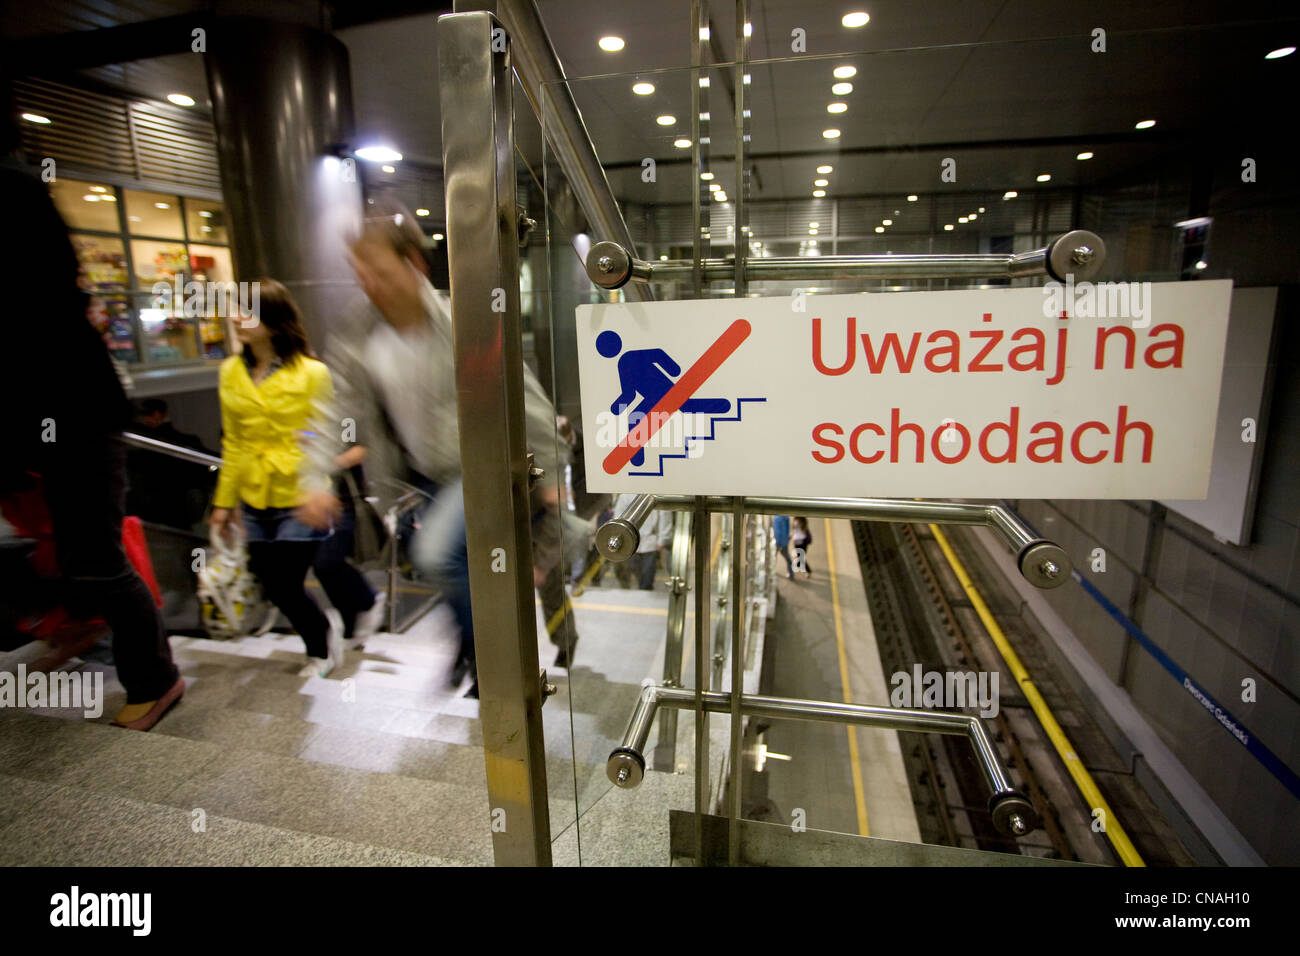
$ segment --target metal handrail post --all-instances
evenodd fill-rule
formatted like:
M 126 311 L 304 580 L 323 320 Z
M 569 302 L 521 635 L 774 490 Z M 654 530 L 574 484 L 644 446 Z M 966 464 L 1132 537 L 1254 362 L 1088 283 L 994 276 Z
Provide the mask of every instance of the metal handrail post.
M 682 686 L 684 632 L 687 601 L 687 581 L 692 555 L 692 516 L 689 511 L 675 515 L 673 541 L 670 554 L 668 583 L 669 603 L 665 640 L 663 679 L 663 686 L 678 687 Z M 655 769 L 664 772 L 674 772 L 676 756 L 677 716 L 675 711 L 664 715 L 661 721 L 655 755 Z
M 476 643 L 480 707 L 494 855 L 498 865 L 551 865 L 551 849 L 542 712 L 543 690 L 538 661 L 530 533 L 529 467 L 525 449 L 523 356 L 519 284 L 518 235 L 510 37 L 491 14 L 479 11 L 448 14 L 438 19 L 441 108 L 451 297 L 469 574 Z

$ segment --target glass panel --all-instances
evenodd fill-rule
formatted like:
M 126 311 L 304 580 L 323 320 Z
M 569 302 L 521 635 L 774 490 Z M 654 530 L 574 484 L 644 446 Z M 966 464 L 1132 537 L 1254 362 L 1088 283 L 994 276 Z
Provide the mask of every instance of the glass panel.
M 185 317 L 182 312 L 169 308 L 157 308 L 158 301 L 155 297 L 135 295 L 134 299 L 138 309 L 147 360 L 152 363 L 165 363 L 197 359 L 199 355 L 196 333 L 197 319 Z
M 117 199 L 114 188 L 105 184 L 60 178 L 49 184 L 50 194 L 55 205 L 69 229 L 120 232 Z
M 197 199 L 186 197 L 184 203 L 188 233 L 192 239 L 210 242 L 224 243 L 229 242 L 224 205 L 218 201 Z
M 234 317 L 218 315 L 219 303 L 226 300 L 207 301 L 206 284 L 210 282 L 233 282 L 233 272 L 229 249 L 225 247 L 190 244 L 189 249 L 192 280 L 205 285 L 205 291 L 198 320 L 205 358 L 215 359 L 224 358 L 229 352 L 229 343 L 233 341 L 233 330 L 229 327 Z
M 71 239 L 81 265 L 81 287 L 92 296 L 88 312 L 89 318 L 104 337 L 107 345 L 114 357 L 125 362 L 138 362 L 134 329 L 127 299 L 123 296 L 110 294 L 127 291 L 128 283 L 124 247 L 121 239 L 73 234 Z
M 123 191 L 128 219 L 128 230 L 131 234 L 173 239 L 183 239 L 185 235 L 182 223 L 180 199 L 173 195 L 127 189 Z
M 155 283 L 161 281 L 171 284 L 178 275 L 183 281 L 191 269 L 185 244 L 134 239 L 130 242 L 135 271 L 136 289 L 150 291 Z

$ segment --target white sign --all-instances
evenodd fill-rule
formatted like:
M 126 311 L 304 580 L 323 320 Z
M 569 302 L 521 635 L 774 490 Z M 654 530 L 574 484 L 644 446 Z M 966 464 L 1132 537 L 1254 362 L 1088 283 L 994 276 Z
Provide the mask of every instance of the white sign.
M 604 304 L 577 307 L 577 327 L 588 490 L 682 494 L 962 498 L 1205 498 L 1213 446 L 1231 283 L 1223 281 L 1049 285 L 1040 288 Z

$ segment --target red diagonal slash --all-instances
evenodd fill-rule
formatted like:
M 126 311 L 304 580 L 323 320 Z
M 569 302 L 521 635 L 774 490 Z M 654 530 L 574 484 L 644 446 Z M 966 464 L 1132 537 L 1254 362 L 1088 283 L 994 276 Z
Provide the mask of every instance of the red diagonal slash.
M 603 466 L 607 474 L 614 475 L 629 463 L 634 456 L 672 415 L 691 397 L 750 334 L 752 327 L 747 320 L 737 319 L 724 332 L 678 380 L 653 408 L 604 460 Z

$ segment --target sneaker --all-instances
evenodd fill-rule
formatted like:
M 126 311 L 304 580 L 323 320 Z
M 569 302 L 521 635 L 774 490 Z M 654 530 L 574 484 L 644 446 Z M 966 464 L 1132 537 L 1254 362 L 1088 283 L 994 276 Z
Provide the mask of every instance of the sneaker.
M 314 677 L 325 678 L 335 669 L 335 662 L 330 658 L 323 658 L 307 657 L 307 663 L 298 671 L 297 676 L 308 678 Z
M 337 667 L 343 663 L 344 650 L 342 635 L 342 624 L 337 611 L 331 609 L 325 613 L 329 624 L 327 639 L 328 656 L 324 658 L 308 657 L 306 663 L 297 674 L 301 677 L 316 677 L 325 678 Z
M 344 649 L 349 650 L 362 650 L 367 640 L 380 630 L 380 626 L 384 621 L 384 615 L 386 607 L 386 595 L 383 591 L 375 593 L 373 605 L 370 609 L 357 614 L 354 624 L 352 636 L 344 641 Z
M 184 677 L 178 677 L 176 682 L 157 700 L 133 705 L 129 704 L 118 713 L 112 722 L 112 725 L 132 730 L 149 731 L 159 720 L 182 696 L 185 690 Z

